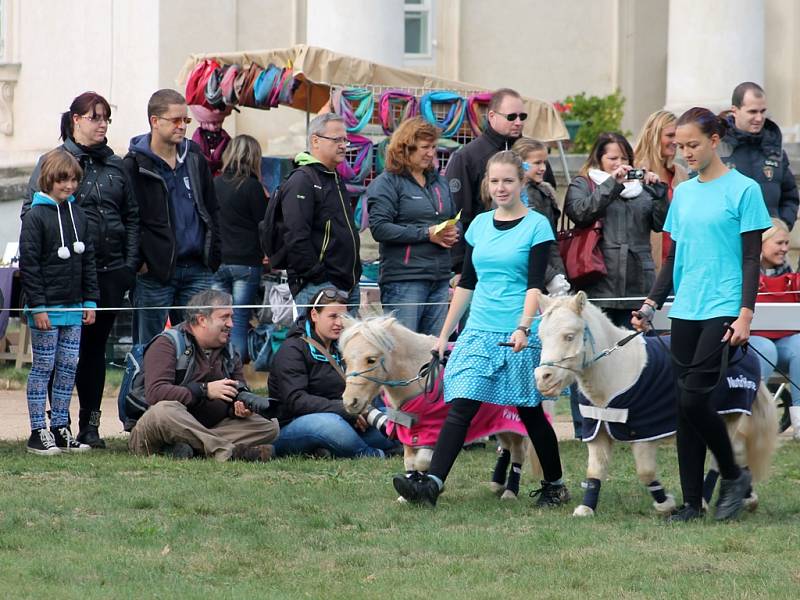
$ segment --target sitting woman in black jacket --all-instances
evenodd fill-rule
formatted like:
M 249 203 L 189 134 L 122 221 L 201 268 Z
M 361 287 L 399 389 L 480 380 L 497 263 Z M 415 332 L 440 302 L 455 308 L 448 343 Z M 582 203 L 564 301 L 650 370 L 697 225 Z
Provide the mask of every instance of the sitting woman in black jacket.
M 385 451 L 394 448 L 396 444 L 388 439 L 369 423 L 380 419 L 381 413 L 375 409 L 368 415 L 353 416 L 346 412 L 342 399 L 345 383 L 344 366 L 336 343 L 343 330 L 343 317 L 347 311 L 347 298 L 334 288 L 324 288 L 313 299 L 311 310 L 297 321 L 273 359 L 269 380 L 269 396 L 277 401 L 279 407 L 277 414 L 281 428 L 279 437 L 274 444 L 276 456 L 303 454 L 343 457 L 385 457 Z

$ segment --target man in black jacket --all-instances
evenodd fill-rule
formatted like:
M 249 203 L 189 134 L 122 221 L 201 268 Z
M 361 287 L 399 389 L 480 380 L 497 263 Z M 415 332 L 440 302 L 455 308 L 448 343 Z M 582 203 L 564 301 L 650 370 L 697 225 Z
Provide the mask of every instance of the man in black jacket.
M 461 210 L 461 222 L 465 232 L 473 219 L 487 208 L 481 199 L 481 185 L 489 158 L 499 151 L 510 150 L 517 139 L 521 138 L 524 122 L 528 118 L 521 96 L 516 90 L 502 87 L 494 92 L 487 107 L 487 117 L 488 125 L 482 134 L 464 146 L 451 157 L 446 169 L 446 175 L 457 211 Z M 453 269 L 457 274 L 461 272 L 464 250 L 463 238 L 451 250 Z M 545 180 L 556 185 L 548 164 Z
M 149 133 L 132 138 L 124 164 L 131 180 L 139 207 L 141 267 L 137 276 L 134 303 L 137 308 L 149 308 L 136 313 L 138 325 L 134 332 L 134 341 L 145 343 L 164 329 L 168 311 L 165 307 L 186 305 L 193 295 L 210 287 L 213 273 L 220 264 L 220 247 L 217 222 L 218 209 L 211 172 L 198 146 L 185 138 L 186 126 L 191 120 L 187 115 L 186 101 L 180 93 L 170 89 L 162 89 L 153 94 L 148 103 Z M 182 311 L 171 311 L 169 317 L 174 324 L 183 320 Z
M 325 288 L 335 288 L 347 295 L 350 312 L 355 313 L 360 302 L 360 291 L 358 285 L 362 269 L 359 254 L 360 242 L 346 188 L 335 168 L 344 161 L 348 141 L 343 117 L 327 112 L 315 118 L 309 123 L 308 150 L 297 155 L 294 161 L 299 165 L 282 185 L 283 238 L 287 248 L 289 285 L 300 315 L 307 312 L 307 307 L 318 292 Z
M 766 206 L 770 215 L 782 219 L 791 230 L 798 217 L 798 207 L 800 200 L 795 179 L 789 165 L 788 157 L 782 146 L 782 136 L 779 126 L 766 117 L 767 102 L 764 90 L 755 82 L 743 82 L 735 88 L 732 95 L 732 114 L 727 118 L 730 128 L 718 150 L 720 156 L 729 168 L 733 168 L 758 182 L 762 190 Z

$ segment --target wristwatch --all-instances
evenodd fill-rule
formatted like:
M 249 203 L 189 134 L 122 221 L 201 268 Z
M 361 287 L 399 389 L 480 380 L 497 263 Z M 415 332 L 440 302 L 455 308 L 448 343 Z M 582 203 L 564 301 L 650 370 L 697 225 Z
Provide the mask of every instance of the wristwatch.
M 526 336 L 530 336 L 530 329 L 531 328 L 520 325 L 515 328 L 515 330 L 519 330 L 523 332 Z
M 199 383 L 203 397 L 207 398 L 208 396 L 208 384 L 204 382 Z

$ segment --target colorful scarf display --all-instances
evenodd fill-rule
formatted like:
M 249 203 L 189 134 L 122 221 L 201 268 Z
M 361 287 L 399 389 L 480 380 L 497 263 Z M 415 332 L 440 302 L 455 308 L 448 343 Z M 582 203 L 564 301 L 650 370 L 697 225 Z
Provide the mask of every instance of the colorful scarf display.
M 386 91 L 380 96 L 379 103 L 379 117 L 383 130 L 386 135 L 391 135 L 401 122 L 418 115 L 418 102 L 416 97 L 412 94 L 399 90 L 392 89 Z M 399 121 L 395 117 L 395 106 L 402 106 Z
M 468 99 L 467 104 L 467 113 L 468 121 L 473 132 L 476 137 L 482 134 L 486 125 L 486 117 L 479 114 L 478 105 L 488 106 L 492 93 L 490 92 L 483 92 L 471 95 Z
M 339 174 L 347 183 L 354 184 L 362 183 L 372 170 L 373 164 L 372 158 L 373 144 L 369 138 L 355 134 L 349 134 L 348 137 L 350 148 L 356 148 L 355 158 L 351 164 L 347 159 L 337 166 L 337 170 Z
M 420 111 L 423 117 L 430 123 L 442 130 L 442 137 L 449 138 L 453 137 L 460 129 L 464 119 L 466 111 L 466 100 L 461 96 L 452 92 L 441 91 L 425 93 L 420 101 Z M 440 122 L 436 117 L 433 110 L 433 104 L 440 104 L 449 106 L 448 112 Z
M 346 129 L 348 133 L 356 133 L 360 131 L 365 127 L 372 117 L 374 110 L 374 95 L 372 90 L 364 88 L 346 88 L 335 91 L 332 104 L 335 111 L 344 117 L 345 121 Z

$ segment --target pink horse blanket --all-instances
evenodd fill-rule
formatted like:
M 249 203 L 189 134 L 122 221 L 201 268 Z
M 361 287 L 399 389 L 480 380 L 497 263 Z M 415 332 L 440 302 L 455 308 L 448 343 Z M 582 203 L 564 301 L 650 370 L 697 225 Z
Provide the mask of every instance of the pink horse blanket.
M 403 404 L 402 411 L 416 417 L 416 421 L 410 428 L 391 421 L 387 424 L 387 434 L 395 436 L 402 444 L 414 447 L 434 447 L 449 410 L 449 406 L 443 400 L 443 381 L 444 369 L 439 375 L 434 388 L 430 393 L 424 393 Z M 483 403 L 468 430 L 465 442 L 468 443 L 493 434 L 508 432 L 516 433 L 525 436 L 527 432 L 519 416 L 515 407 Z M 387 406 L 391 405 L 384 392 L 384 400 Z

